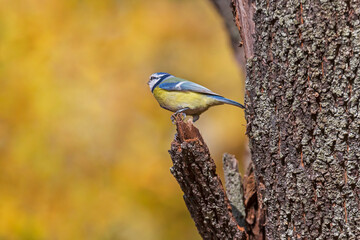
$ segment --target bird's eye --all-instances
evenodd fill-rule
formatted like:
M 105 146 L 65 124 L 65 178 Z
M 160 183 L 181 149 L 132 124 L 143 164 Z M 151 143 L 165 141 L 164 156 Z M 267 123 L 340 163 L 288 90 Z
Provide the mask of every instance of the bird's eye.
M 156 78 L 153 76 L 149 78 L 151 79 L 149 80 L 152 80 Z

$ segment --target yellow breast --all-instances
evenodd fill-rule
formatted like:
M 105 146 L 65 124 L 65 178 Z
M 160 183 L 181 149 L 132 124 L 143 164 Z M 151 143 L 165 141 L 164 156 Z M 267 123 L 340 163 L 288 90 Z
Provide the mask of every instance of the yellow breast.
M 170 91 L 164 90 L 160 88 L 155 88 L 153 92 L 154 96 L 159 103 L 161 107 L 162 107 L 173 112 L 177 111 L 184 108 L 188 108 L 190 109 L 184 112 L 187 114 L 199 114 L 206 110 L 211 106 L 221 104 L 223 104 L 218 101 L 205 94 L 198 93 L 194 92 L 188 92 Z

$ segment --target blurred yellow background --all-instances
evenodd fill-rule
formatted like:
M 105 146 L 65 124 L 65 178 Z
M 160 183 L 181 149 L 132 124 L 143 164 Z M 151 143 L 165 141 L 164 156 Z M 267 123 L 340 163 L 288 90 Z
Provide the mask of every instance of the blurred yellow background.
M 160 0 L 156 1 L 94 0 L 83 1 L 77 0 L 0 0 L 0 122 L 0 239 L 201 239 L 182 199 L 182 192 L 168 169 L 172 166 L 168 151 L 176 129 L 170 120 L 171 113 L 159 107 L 146 84 L 150 75 L 155 72 L 162 71 L 197 82 L 229 98 L 243 103 L 243 80 L 232 53 L 222 21 L 208 0 Z M 196 124 L 202 133 L 218 166 L 218 172 L 222 175 L 221 160 L 222 152 L 232 152 L 241 160 L 245 143 L 245 123 L 243 110 L 230 106 L 218 106 L 204 113 Z

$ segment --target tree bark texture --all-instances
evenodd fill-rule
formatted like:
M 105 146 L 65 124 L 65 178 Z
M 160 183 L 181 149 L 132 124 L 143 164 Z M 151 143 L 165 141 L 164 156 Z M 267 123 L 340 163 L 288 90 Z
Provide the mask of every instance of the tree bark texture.
M 241 41 L 244 53 L 246 59 L 252 58 L 254 54 L 254 44 L 255 24 L 253 19 L 255 8 L 254 3 L 250 0 L 231 0 L 231 5 L 236 25 L 237 26 L 241 37 Z
M 234 168 L 228 158 L 224 170 L 229 197 L 234 202 L 230 203 L 215 171 L 215 165 L 203 140 L 197 129 L 191 124 L 185 123 L 177 119 L 177 135 L 172 144 L 170 152 L 174 165 L 171 170 L 184 192 L 184 200 L 201 235 L 205 239 L 360 239 L 360 179 L 359 175 L 360 159 L 360 76 L 358 72 L 360 61 L 360 0 L 315 0 L 232 0 L 234 18 L 242 37 L 244 53 L 247 59 L 247 70 L 245 102 L 246 108 L 247 129 L 252 157 L 252 163 L 243 179 L 246 228 L 242 228 L 236 222 L 231 205 L 235 207 L 240 202 L 233 190 L 240 192 Z
M 171 172 L 178 182 L 184 194 L 184 200 L 199 232 L 203 239 L 247 239 L 247 235 L 244 228 L 238 225 L 232 213 L 230 203 L 226 195 L 220 179 L 216 173 L 216 167 L 215 163 L 211 157 L 208 149 L 198 130 L 190 123 L 184 123 L 178 115 L 176 118 L 177 134 L 171 146 L 170 154 L 173 162 L 173 166 Z
M 239 174 L 238 162 L 234 155 L 229 154 L 225 153 L 223 157 L 223 167 L 225 179 L 225 184 L 227 196 L 230 201 L 230 204 L 232 209 L 232 213 L 236 220 L 239 226 L 246 228 L 246 223 L 245 219 L 246 217 L 244 201 L 244 197 L 243 182 L 240 173 Z
M 254 16 L 255 29 L 253 51 L 253 57 L 247 59 L 246 108 L 247 130 L 258 189 L 266 214 L 265 230 L 267 239 L 360 239 L 360 180 L 359 176 L 360 158 L 360 75 L 358 71 L 360 58 L 360 1 L 354 0 L 314 0 L 256 0 Z M 236 0 L 238 4 L 244 1 Z
M 263 207 L 263 199 L 261 193 L 262 192 L 257 189 L 265 187 L 262 185 L 258 187 L 255 179 L 254 168 L 251 162 L 248 167 L 247 171 L 244 177 L 243 188 L 244 186 L 244 202 L 245 212 L 247 227 L 246 229 L 250 239 L 255 240 L 261 240 L 265 239 L 264 222 L 265 224 L 265 215 Z

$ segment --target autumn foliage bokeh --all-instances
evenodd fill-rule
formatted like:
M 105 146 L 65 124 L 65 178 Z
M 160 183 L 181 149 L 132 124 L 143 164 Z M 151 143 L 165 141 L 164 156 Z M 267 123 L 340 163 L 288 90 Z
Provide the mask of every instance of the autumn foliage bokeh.
M 83 1 L 75 0 L 58 1 L 54 0 L 0 0 L 0 103 L 0 239 L 200 239 L 183 201 L 181 190 L 170 173 L 171 161 L 167 151 L 176 129 L 170 122 L 170 113 L 160 108 L 152 96 L 146 83 L 153 72 L 164 71 L 202 84 L 216 92 L 243 103 L 243 81 L 230 47 L 222 21 L 208 0 L 160 0 L 156 1 L 94 0 Z M 219 106 L 211 109 L 202 115 L 196 125 L 200 130 L 218 164 L 218 171 L 221 175 L 221 156 L 223 152 L 231 152 L 242 158 L 245 139 L 244 110 L 230 106 Z

